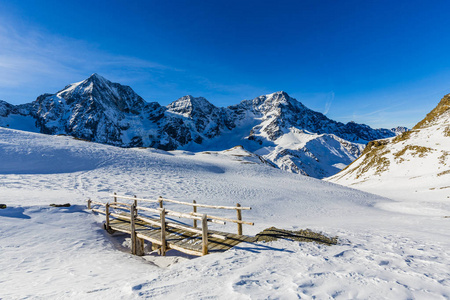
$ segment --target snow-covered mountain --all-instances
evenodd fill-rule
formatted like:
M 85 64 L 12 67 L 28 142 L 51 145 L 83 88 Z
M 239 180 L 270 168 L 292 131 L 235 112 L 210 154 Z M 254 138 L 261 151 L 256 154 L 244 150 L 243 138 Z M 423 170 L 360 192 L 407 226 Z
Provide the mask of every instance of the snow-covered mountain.
M 349 186 L 394 198 L 403 198 L 411 200 L 427 198 L 431 201 L 444 200 L 450 204 L 450 94 L 444 96 L 437 106 L 421 121 L 413 129 L 393 138 L 370 142 L 364 151 L 363 155 L 341 172 L 330 178 L 329 181 Z
M 0 100 L 0 126 L 49 134 L 64 134 L 91 141 L 124 147 L 151 147 L 166 150 L 182 149 L 199 151 L 210 150 L 224 150 L 239 145 L 273 163 L 282 169 L 319 178 L 327 177 L 336 173 L 359 156 L 366 143 L 373 140 L 391 137 L 405 130 L 404 128 L 388 129 L 373 129 L 366 125 L 350 122 L 345 124 L 331 120 L 322 114 L 311 110 L 283 91 L 243 101 L 237 105 L 221 108 L 215 106 L 202 97 L 185 96 L 166 106 L 162 106 L 156 102 L 147 103 L 129 87 L 108 80 L 97 74 L 93 74 L 86 80 L 69 85 L 55 94 L 45 94 L 40 96 L 32 103 L 15 106 Z

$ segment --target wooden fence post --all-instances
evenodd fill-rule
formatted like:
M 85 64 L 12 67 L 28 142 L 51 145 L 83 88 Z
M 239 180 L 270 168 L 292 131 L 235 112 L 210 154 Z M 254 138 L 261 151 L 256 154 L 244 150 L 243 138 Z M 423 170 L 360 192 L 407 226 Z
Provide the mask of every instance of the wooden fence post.
M 238 221 L 242 221 L 242 213 L 240 209 L 235 210 L 237 211 L 237 219 Z M 242 225 L 241 223 L 237 223 L 238 227 L 238 235 L 242 235 L 243 234 L 242 229 Z M 241 206 L 238 202 L 236 205 L 237 207 L 241 207 Z
M 137 200 L 135 199 L 134 202 L 135 209 L 137 206 Z M 135 194 L 134 197 L 135 198 L 137 198 L 137 197 Z
M 135 207 L 136 206 L 132 205 L 130 210 L 130 214 L 131 232 L 131 251 L 133 255 L 135 255 L 137 251 L 136 243 L 136 239 L 135 222 Z
M 105 228 L 108 232 L 110 229 L 110 221 L 109 214 L 110 216 L 109 208 L 109 204 L 110 206 L 109 201 L 107 204 L 106 202 L 105 208 L 105 212 L 106 218 L 105 227 L 107 228 Z
M 87 208 L 90 209 L 91 209 L 91 204 L 92 200 L 89 198 L 87 201 Z
M 114 197 L 113 198 L 114 202 L 117 202 L 116 192 L 114 192 Z
M 160 255 L 165 256 L 166 252 L 166 230 L 165 217 L 166 211 L 165 213 L 165 208 L 162 208 L 160 215 L 161 225 L 161 242 Z
M 204 255 L 208 254 L 208 240 L 207 215 L 205 214 L 203 214 L 202 219 L 202 255 Z
M 161 197 L 160 195 L 158 200 L 160 208 L 163 208 L 163 200 L 162 195 Z
M 197 221 L 195 218 L 193 221 L 193 227 L 196 228 L 197 228 Z M 196 212 L 197 214 L 197 207 L 195 206 L 193 206 L 193 207 L 194 216 Z M 196 204 L 196 200 L 193 200 L 193 204 Z

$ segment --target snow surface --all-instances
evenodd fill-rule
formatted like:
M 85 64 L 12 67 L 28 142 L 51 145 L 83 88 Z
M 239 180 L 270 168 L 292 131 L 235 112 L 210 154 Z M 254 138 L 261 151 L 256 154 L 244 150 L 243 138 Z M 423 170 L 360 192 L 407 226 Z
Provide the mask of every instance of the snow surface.
M 389 138 L 389 142 L 377 157 L 385 160 L 385 167 L 380 172 L 380 164 L 376 164 L 367 169 L 365 159 L 368 154 L 364 154 L 354 162 L 345 170 L 327 179 L 332 182 L 388 197 L 400 202 L 379 204 L 385 209 L 407 213 L 434 216 L 450 215 L 450 136 L 446 135 L 446 130 L 450 130 L 450 109 L 432 123 L 423 128 L 413 129 L 406 138 L 398 140 Z M 366 171 L 361 172 L 362 168 Z
M 73 298 L 78 299 L 134 299 L 145 298 L 168 299 L 384 299 L 450 299 L 450 233 L 448 229 L 450 220 L 443 215 L 405 214 L 401 211 L 381 209 L 394 201 L 382 197 L 296 174 L 281 171 L 259 161 L 257 157 L 238 147 L 229 151 L 194 153 L 186 151 L 166 151 L 151 149 L 126 149 L 80 141 L 64 136 L 51 136 L 0 128 L 0 201 L 9 207 L 0 211 L 0 299 L 30 298 L 37 299 Z M 103 218 L 84 209 L 86 198 L 109 201 L 108 195 L 112 192 L 143 197 L 163 196 L 174 199 L 195 200 L 199 203 L 233 205 L 237 202 L 254 209 L 243 212 L 244 220 L 255 221 L 255 226 L 244 226 L 244 233 L 252 235 L 271 225 L 287 229 L 310 229 L 339 236 L 339 245 L 329 247 L 312 243 L 302 243 L 283 240 L 269 243 L 241 244 L 225 253 L 190 259 L 182 259 L 177 256 L 163 258 L 148 256 L 143 258 L 130 255 L 124 247 L 123 237 L 111 237 L 101 229 Z M 72 203 L 70 208 L 49 207 L 50 203 Z M 228 224 L 215 229 L 237 230 Z M 426 209 L 422 201 L 416 209 Z

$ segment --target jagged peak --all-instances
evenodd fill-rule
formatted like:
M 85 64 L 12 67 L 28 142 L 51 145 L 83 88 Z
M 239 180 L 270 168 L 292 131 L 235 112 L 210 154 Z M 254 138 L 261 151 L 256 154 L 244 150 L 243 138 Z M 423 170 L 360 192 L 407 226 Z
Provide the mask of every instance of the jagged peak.
M 199 111 L 205 113 L 209 113 L 212 109 L 217 108 L 203 97 L 194 97 L 190 95 L 186 95 L 167 105 L 168 110 L 175 113 L 184 115 L 188 117 L 191 116 L 194 111 Z
M 266 95 L 267 96 L 273 97 L 278 96 L 282 96 L 287 98 L 291 98 L 288 94 L 287 92 L 283 91 L 279 91 Z
M 58 92 L 57 95 L 61 97 L 66 94 L 81 90 L 91 90 L 95 86 L 99 88 L 110 87 L 112 84 L 112 82 L 97 73 L 94 73 L 91 75 L 86 79 L 82 81 L 73 83 L 68 85 Z
M 106 80 L 105 78 L 97 73 L 93 73 L 88 79 L 94 78 L 102 80 Z
M 94 73 L 85 80 L 81 83 L 91 83 L 99 85 L 111 85 L 112 83 L 111 81 L 105 78 L 97 73 Z
M 184 102 L 191 103 L 189 104 L 195 105 L 199 105 L 203 104 L 212 105 L 206 98 L 202 97 L 194 97 L 191 95 L 188 95 L 184 96 L 171 103 Z
M 290 107 L 290 109 L 299 110 L 304 110 L 306 107 L 300 102 L 290 96 L 284 91 L 279 91 L 270 94 L 262 95 L 252 100 L 245 100 L 241 103 L 244 105 L 251 105 L 255 109 L 262 112 L 267 113 L 273 110 L 286 109 L 282 107 Z

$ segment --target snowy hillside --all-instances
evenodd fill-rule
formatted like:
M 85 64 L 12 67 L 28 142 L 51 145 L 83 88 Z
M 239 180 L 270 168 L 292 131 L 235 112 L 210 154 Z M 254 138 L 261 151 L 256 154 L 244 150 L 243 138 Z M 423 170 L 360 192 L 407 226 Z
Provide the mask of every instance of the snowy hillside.
M 371 142 L 365 150 L 363 155 L 344 170 L 336 175 L 328 179 L 329 181 L 371 192 L 396 199 L 408 201 L 425 201 L 432 204 L 432 208 L 420 211 L 420 213 L 438 215 L 450 208 L 450 95 L 446 95 L 432 112 L 430 113 L 410 131 L 406 132 L 399 136 L 386 140 Z M 404 211 L 415 211 L 414 204 L 402 204 Z
M 441 216 L 414 215 L 383 209 L 393 201 L 367 193 L 307 177 L 281 171 L 264 162 L 257 156 L 240 147 L 227 151 L 194 153 L 180 150 L 167 152 L 162 150 L 137 148 L 121 148 L 78 140 L 64 136 L 52 136 L 0 128 L 0 203 L 9 206 L 0 210 L 0 299 L 32 298 L 37 299 L 137 299 L 144 298 L 167 299 L 298 299 L 444 299 L 450 297 L 450 233 L 448 229 L 450 210 L 443 211 Z M 174 199 L 195 200 L 200 203 L 233 205 L 238 202 L 253 209 L 244 213 L 244 219 L 255 222 L 255 226 L 244 226 L 244 234 L 253 234 L 271 226 L 287 229 L 311 228 L 339 238 L 339 245 L 331 246 L 282 240 L 268 243 L 242 244 L 227 252 L 188 260 L 178 257 L 132 257 L 122 243 L 123 239 L 106 235 L 101 226 L 104 217 L 93 215 L 84 208 L 86 198 L 110 200 L 108 196 L 113 191 L 123 194 L 147 197 L 163 196 Z M 69 208 L 50 207 L 49 203 L 68 203 L 73 205 Z M 417 203 L 416 211 L 428 209 L 433 203 Z
M 243 101 L 239 104 L 225 108 L 218 108 L 202 97 L 185 96 L 164 107 L 155 102 L 147 103 L 129 87 L 108 80 L 97 74 L 93 74 L 86 80 L 69 85 L 55 94 L 45 94 L 40 96 L 32 103 L 14 106 L 0 100 L 0 126 L 17 129 L 50 134 L 64 134 L 91 141 L 123 147 L 150 147 L 166 150 L 183 149 L 192 151 L 223 150 L 240 145 L 272 162 L 281 169 L 318 178 L 322 178 L 335 174 L 359 156 L 364 145 L 372 140 L 394 136 L 402 132 L 406 128 L 384 129 L 373 129 L 366 125 L 350 122 L 345 124 L 328 119 L 325 115 L 311 110 L 283 91 Z

